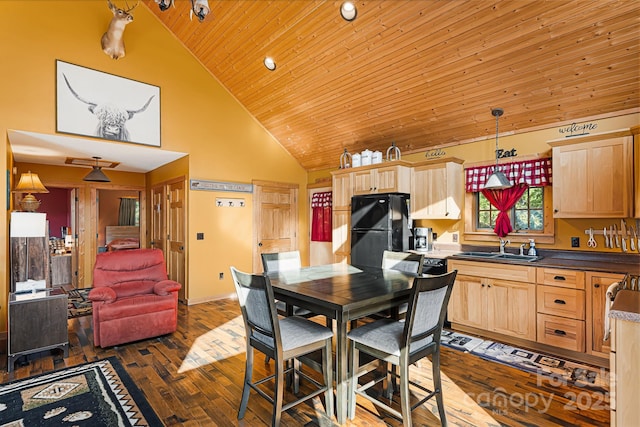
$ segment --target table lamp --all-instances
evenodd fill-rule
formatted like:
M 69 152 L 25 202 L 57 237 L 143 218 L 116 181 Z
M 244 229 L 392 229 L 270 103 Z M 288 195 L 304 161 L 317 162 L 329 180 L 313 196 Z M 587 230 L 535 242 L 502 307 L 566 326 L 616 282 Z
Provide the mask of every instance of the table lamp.
M 19 203 L 23 210 L 27 212 L 36 212 L 40 205 L 40 201 L 35 198 L 31 193 L 49 193 L 42 183 L 37 174 L 28 171 L 27 173 L 23 173 L 18 183 L 13 192 L 28 193 Z

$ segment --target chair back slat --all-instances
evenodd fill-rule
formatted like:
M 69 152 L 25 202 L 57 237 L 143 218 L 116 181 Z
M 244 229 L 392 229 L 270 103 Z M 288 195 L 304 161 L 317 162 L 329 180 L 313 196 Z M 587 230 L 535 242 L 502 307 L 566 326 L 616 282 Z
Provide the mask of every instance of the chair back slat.
M 261 256 L 264 272 L 286 271 L 301 269 L 301 260 L 299 251 L 287 251 L 289 252 L 269 253 L 262 253 Z
M 383 253 L 382 264 L 382 269 L 390 269 L 407 273 L 416 274 L 421 274 L 424 259 L 424 255 L 422 254 L 388 251 L 386 249 Z
M 274 300 L 273 291 L 268 277 L 263 275 L 255 275 L 244 273 L 231 266 L 231 271 L 245 324 L 247 331 L 256 332 L 270 339 L 275 340 L 273 344 L 276 348 L 280 336 L 278 328 L 279 328 Z
M 405 323 L 403 342 L 410 344 L 410 351 L 422 347 L 422 342 L 431 337 L 434 342 L 440 342 L 440 336 L 445 320 L 447 307 L 457 272 L 457 270 L 439 276 L 417 277 L 414 280 Z

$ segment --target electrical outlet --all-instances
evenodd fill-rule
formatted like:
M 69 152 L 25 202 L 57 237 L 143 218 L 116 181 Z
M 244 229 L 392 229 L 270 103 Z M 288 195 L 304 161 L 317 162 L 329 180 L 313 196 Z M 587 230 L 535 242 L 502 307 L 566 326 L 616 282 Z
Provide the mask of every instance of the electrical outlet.
M 221 272 L 219 274 L 219 279 L 222 280 L 224 279 L 224 274 L 225 273 Z
M 438 234 L 435 232 L 433 232 L 432 235 L 432 240 L 435 241 L 437 240 Z
M 453 233 L 452 236 L 452 241 L 453 243 L 457 243 L 458 241 L 458 233 Z
M 204 240 L 204 233 L 200 232 L 198 232 L 197 235 L 197 240 Z
M 579 237 L 571 237 L 571 247 L 577 248 L 580 247 L 580 241 Z

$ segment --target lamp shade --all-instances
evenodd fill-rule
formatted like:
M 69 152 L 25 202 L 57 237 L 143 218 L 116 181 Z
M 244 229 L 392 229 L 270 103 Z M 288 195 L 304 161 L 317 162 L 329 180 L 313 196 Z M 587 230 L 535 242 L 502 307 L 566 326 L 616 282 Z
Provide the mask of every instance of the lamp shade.
M 495 172 L 491 174 L 485 183 L 483 189 L 493 190 L 500 189 L 504 189 L 512 187 L 512 185 L 509 180 L 503 172 L 499 171 L 495 171 Z
M 30 170 L 29 172 L 21 174 L 21 177 L 18 183 L 13 192 L 32 193 L 49 193 L 49 192 L 42 183 L 37 174 L 33 173 Z
M 110 182 L 110 179 L 102 172 L 102 168 L 99 166 L 93 166 L 92 171 L 83 178 L 83 181 L 96 182 Z

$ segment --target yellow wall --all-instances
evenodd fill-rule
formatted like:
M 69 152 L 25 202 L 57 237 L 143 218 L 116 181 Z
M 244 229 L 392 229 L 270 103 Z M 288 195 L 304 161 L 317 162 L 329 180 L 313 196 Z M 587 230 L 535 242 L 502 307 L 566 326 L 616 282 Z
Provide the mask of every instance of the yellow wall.
M 179 162 L 178 173 L 187 172 L 191 178 L 249 183 L 255 179 L 299 184 L 302 194 L 306 191 L 306 172 L 280 145 L 182 46 L 158 21 L 144 4 L 136 9 L 134 22 L 125 31 L 126 57 L 117 61 L 110 59 L 100 49 L 100 39 L 112 16 L 104 1 L 0 1 L 0 52 L 3 64 L 0 68 L 0 133 L 6 139 L 7 129 L 55 134 L 55 59 L 155 85 L 161 88 L 162 149 L 189 153 L 187 167 Z M 188 252 L 189 296 L 198 300 L 234 293 L 229 271 L 230 264 L 249 272 L 252 267 L 252 247 L 251 203 L 247 208 L 233 210 L 236 215 L 231 216 L 229 210 L 213 210 L 216 193 L 199 191 L 189 193 L 188 238 Z M 0 255 L 0 277 L 7 278 L 7 215 L 0 218 Z M 0 285 L 0 331 L 5 329 L 7 288 L 4 279 Z M 305 236 L 308 224 L 306 204 L 301 202 L 299 236 Z M 0 144 L 0 158 L 6 158 L 7 168 L 10 164 L 7 144 Z M 308 255 L 308 239 L 300 238 L 301 252 Z M 149 174 L 150 180 L 162 181 L 166 169 L 156 174 Z M 205 241 L 195 241 L 195 232 L 206 232 Z M 240 193 L 225 193 L 225 197 L 250 197 Z M 6 174 L 0 174 L 0 186 L 6 186 Z M 219 280 L 216 272 L 225 272 L 225 280 Z M 190 24 L 196 32 L 199 23 L 195 20 Z

